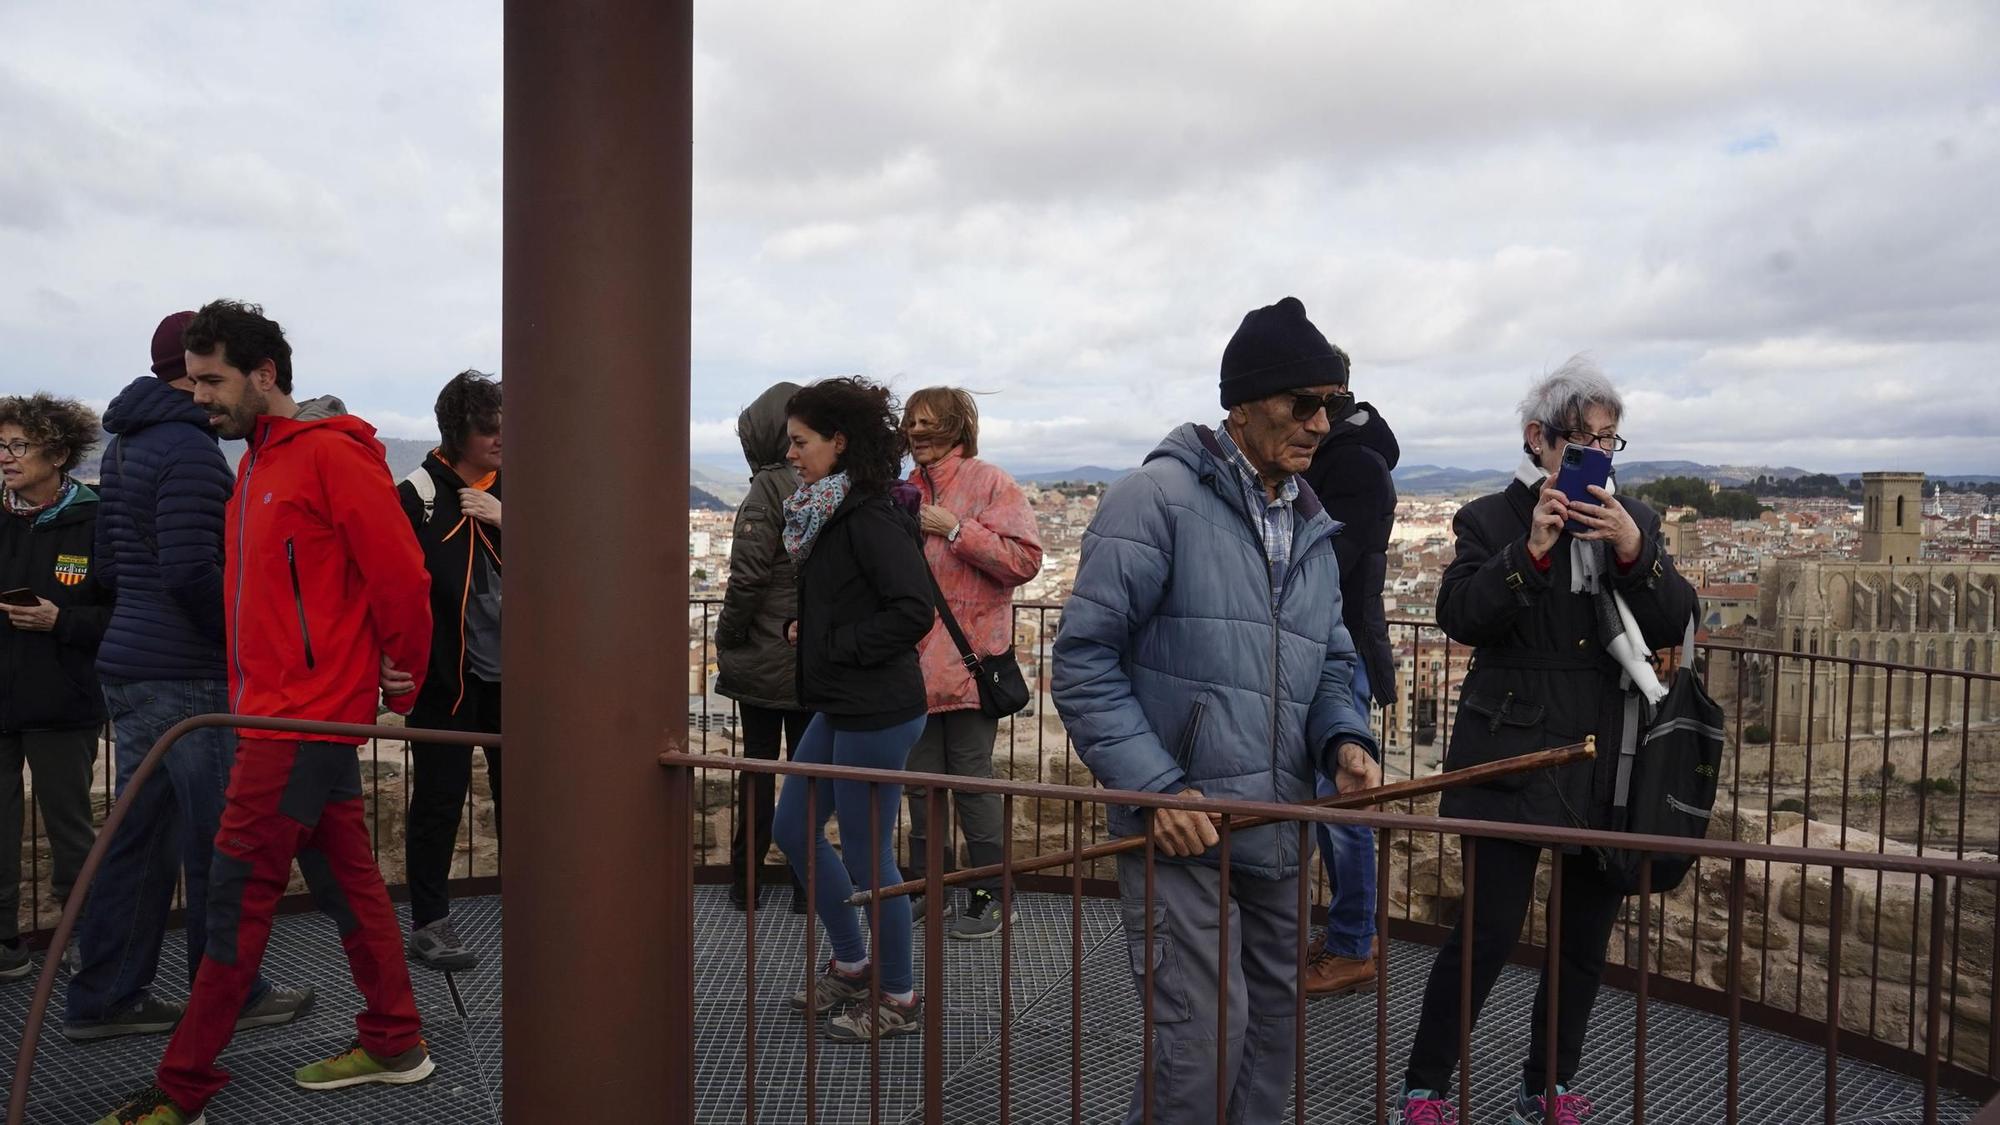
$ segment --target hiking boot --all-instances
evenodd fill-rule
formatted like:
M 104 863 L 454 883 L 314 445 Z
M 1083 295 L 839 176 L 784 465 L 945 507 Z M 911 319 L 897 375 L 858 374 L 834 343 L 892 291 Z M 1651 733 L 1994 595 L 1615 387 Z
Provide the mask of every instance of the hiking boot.
M 908 1003 L 900 1003 L 884 995 L 875 1009 L 873 1019 L 865 1004 L 853 1008 L 829 1021 L 827 1036 L 830 1041 L 841 1043 L 864 1043 L 874 1039 L 886 1039 L 915 1033 L 921 1030 L 920 1022 L 922 1002 L 920 997 L 913 995 Z
M 176 1028 L 185 1011 L 185 1004 L 159 1000 L 149 995 L 143 995 L 133 1005 L 104 1019 L 88 1021 L 65 1021 L 60 1028 L 61 1035 L 73 1042 L 87 1042 L 131 1035 L 169 1034 Z
M 803 888 L 794 886 L 790 906 L 790 912 L 795 915 L 804 915 L 808 913 L 807 895 Z
M 149 1086 L 126 1099 L 115 1111 L 97 1121 L 94 1125 L 203 1125 L 206 1115 L 198 1113 L 191 1115 L 182 1109 L 166 1094 L 156 1086 Z
M 1412 1089 L 1405 1085 L 1391 1101 L 1388 1117 L 1389 1125 L 1456 1125 L 1456 1105 L 1443 1096 L 1443 1092 L 1425 1089 Z
M 1546 1094 L 1540 1086 L 1531 1092 L 1524 1088 L 1518 1095 L 1507 1125 L 1578 1125 L 1594 1110 L 1591 1101 L 1586 1097 L 1568 1092 L 1565 1086 L 1558 1085 L 1552 1108 L 1545 1111 Z
M 429 968 L 449 972 L 470 970 L 479 964 L 480 958 L 456 933 L 448 916 L 413 930 L 408 940 L 408 950 L 411 957 Z
M 1002 922 L 1000 899 L 983 889 L 975 889 L 968 894 L 965 909 L 949 922 L 947 937 L 960 940 L 979 940 L 994 937 L 1000 933 Z M 1020 916 L 1017 908 L 1006 920 L 1006 924 L 1019 924 Z
M 331 1090 L 367 1084 L 413 1084 L 429 1078 L 435 1069 L 424 1041 L 420 1039 L 415 1045 L 398 1055 L 388 1058 L 376 1057 L 357 1042 L 342 1054 L 301 1068 L 295 1072 L 295 1084 L 307 1090 Z
M 828 1011 L 866 997 L 869 991 L 868 969 L 865 965 L 851 974 L 841 971 L 831 959 L 825 971 L 817 978 L 812 991 L 817 994 L 811 1005 L 810 1015 Z M 808 1014 L 808 989 L 802 988 L 791 997 L 791 1006 L 796 1011 Z
M 1368 958 L 1357 959 L 1340 956 L 1320 945 L 1309 961 L 1305 978 L 1305 989 L 1308 996 L 1313 998 L 1343 994 L 1374 984 L 1378 971 L 1379 942 L 1371 944 Z
M 307 1013 L 312 1007 L 315 997 L 312 988 L 289 989 L 273 987 L 255 1002 L 246 1006 L 239 1014 L 234 1030 L 240 1032 L 257 1028 L 278 1026 L 290 1023 Z
M 0 980 L 16 980 L 27 976 L 33 971 L 33 959 L 24 942 L 17 941 L 10 943 L 0 943 Z

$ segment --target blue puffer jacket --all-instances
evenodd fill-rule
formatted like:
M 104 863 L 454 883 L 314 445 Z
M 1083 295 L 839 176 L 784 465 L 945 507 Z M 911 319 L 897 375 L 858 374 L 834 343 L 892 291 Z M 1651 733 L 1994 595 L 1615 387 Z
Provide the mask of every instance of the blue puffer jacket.
M 1339 528 L 1303 482 L 1295 511 L 1297 532 L 1281 601 L 1274 616 L 1263 543 L 1231 468 L 1209 428 L 1188 423 L 1170 434 L 1139 471 L 1108 489 L 1085 537 L 1077 579 L 1053 649 L 1054 700 L 1085 764 L 1105 788 L 1170 793 L 1190 785 L 1210 797 L 1290 803 L 1313 800 L 1316 771 L 1333 775 L 1337 744 L 1351 740 L 1377 752 L 1366 719 L 1354 706 L 1351 685 L 1358 658 L 1345 625 L 1333 538 Z M 1271 827 L 1234 834 L 1231 870 L 1269 878 L 1289 876 L 1300 867 L 1296 829 Z M 1108 823 L 1117 836 L 1139 833 L 1144 821 L 1132 807 L 1113 807 Z M 1216 850 L 1194 862 L 1216 865 Z
M 98 557 L 111 561 L 106 573 L 116 595 L 115 609 L 96 661 L 100 678 L 111 681 L 226 679 L 222 587 L 224 510 L 235 481 L 207 418 L 191 397 L 155 377 L 143 376 L 119 393 L 104 414 L 104 428 L 115 436 L 102 455 L 101 509 L 97 527 Z

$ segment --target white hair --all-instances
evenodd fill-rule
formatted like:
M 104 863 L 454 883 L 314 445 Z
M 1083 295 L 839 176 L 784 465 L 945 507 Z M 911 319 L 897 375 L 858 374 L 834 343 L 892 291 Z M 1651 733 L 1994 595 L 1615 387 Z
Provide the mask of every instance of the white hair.
M 1586 410 L 1592 406 L 1606 406 L 1616 417 L 1623 418 L 1623 403 L 1619 392 L 1597 364 L 1586 352 L 1573 356 L 1554 371 L 1535 382 L 1519 405 L 1520 419 L 1523 429 L 1531 422 L 1540 422 L 1548 441 L 1565 431 L 1581 428 Z

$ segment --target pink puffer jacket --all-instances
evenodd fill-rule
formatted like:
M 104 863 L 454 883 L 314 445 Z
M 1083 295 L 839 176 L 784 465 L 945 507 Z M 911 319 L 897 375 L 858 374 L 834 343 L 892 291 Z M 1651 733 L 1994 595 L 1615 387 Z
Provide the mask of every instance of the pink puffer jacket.
M 959 519 L 961 529 L 954 543 L 932 534 L 924 537 L 926 557 L 963 632 L 981 657 L 1004 653 L 1012 644 L 1012 591 L 1036 577 L 1044 554 L 1033 513 L 1017 483 L 999 466 L 954 451 L 928 468 L 919 467 L 910 478 L 922 494 L 923 504 L 944 507 Z M 977 689 L 952 639 L 940 620 L 919 647 L 930 713 L 977 708 L 980 704 Z

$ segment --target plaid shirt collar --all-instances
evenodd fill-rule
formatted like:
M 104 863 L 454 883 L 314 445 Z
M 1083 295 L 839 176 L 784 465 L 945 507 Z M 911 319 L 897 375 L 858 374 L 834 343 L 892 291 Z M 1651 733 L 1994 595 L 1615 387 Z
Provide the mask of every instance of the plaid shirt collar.
M 1296 534 L 1294 506 L 1300 494 L 1300 484 L 1297 475 L 1288 476 L 1274 499 L 1269 496 L 1255 469 L 1231 435 L 1226 420 L 1215 429 L 1218 443 L 1236 474 L 1248 511 L 1258 523 L 1269 569 L 1273 606 L 1279 601 Z

